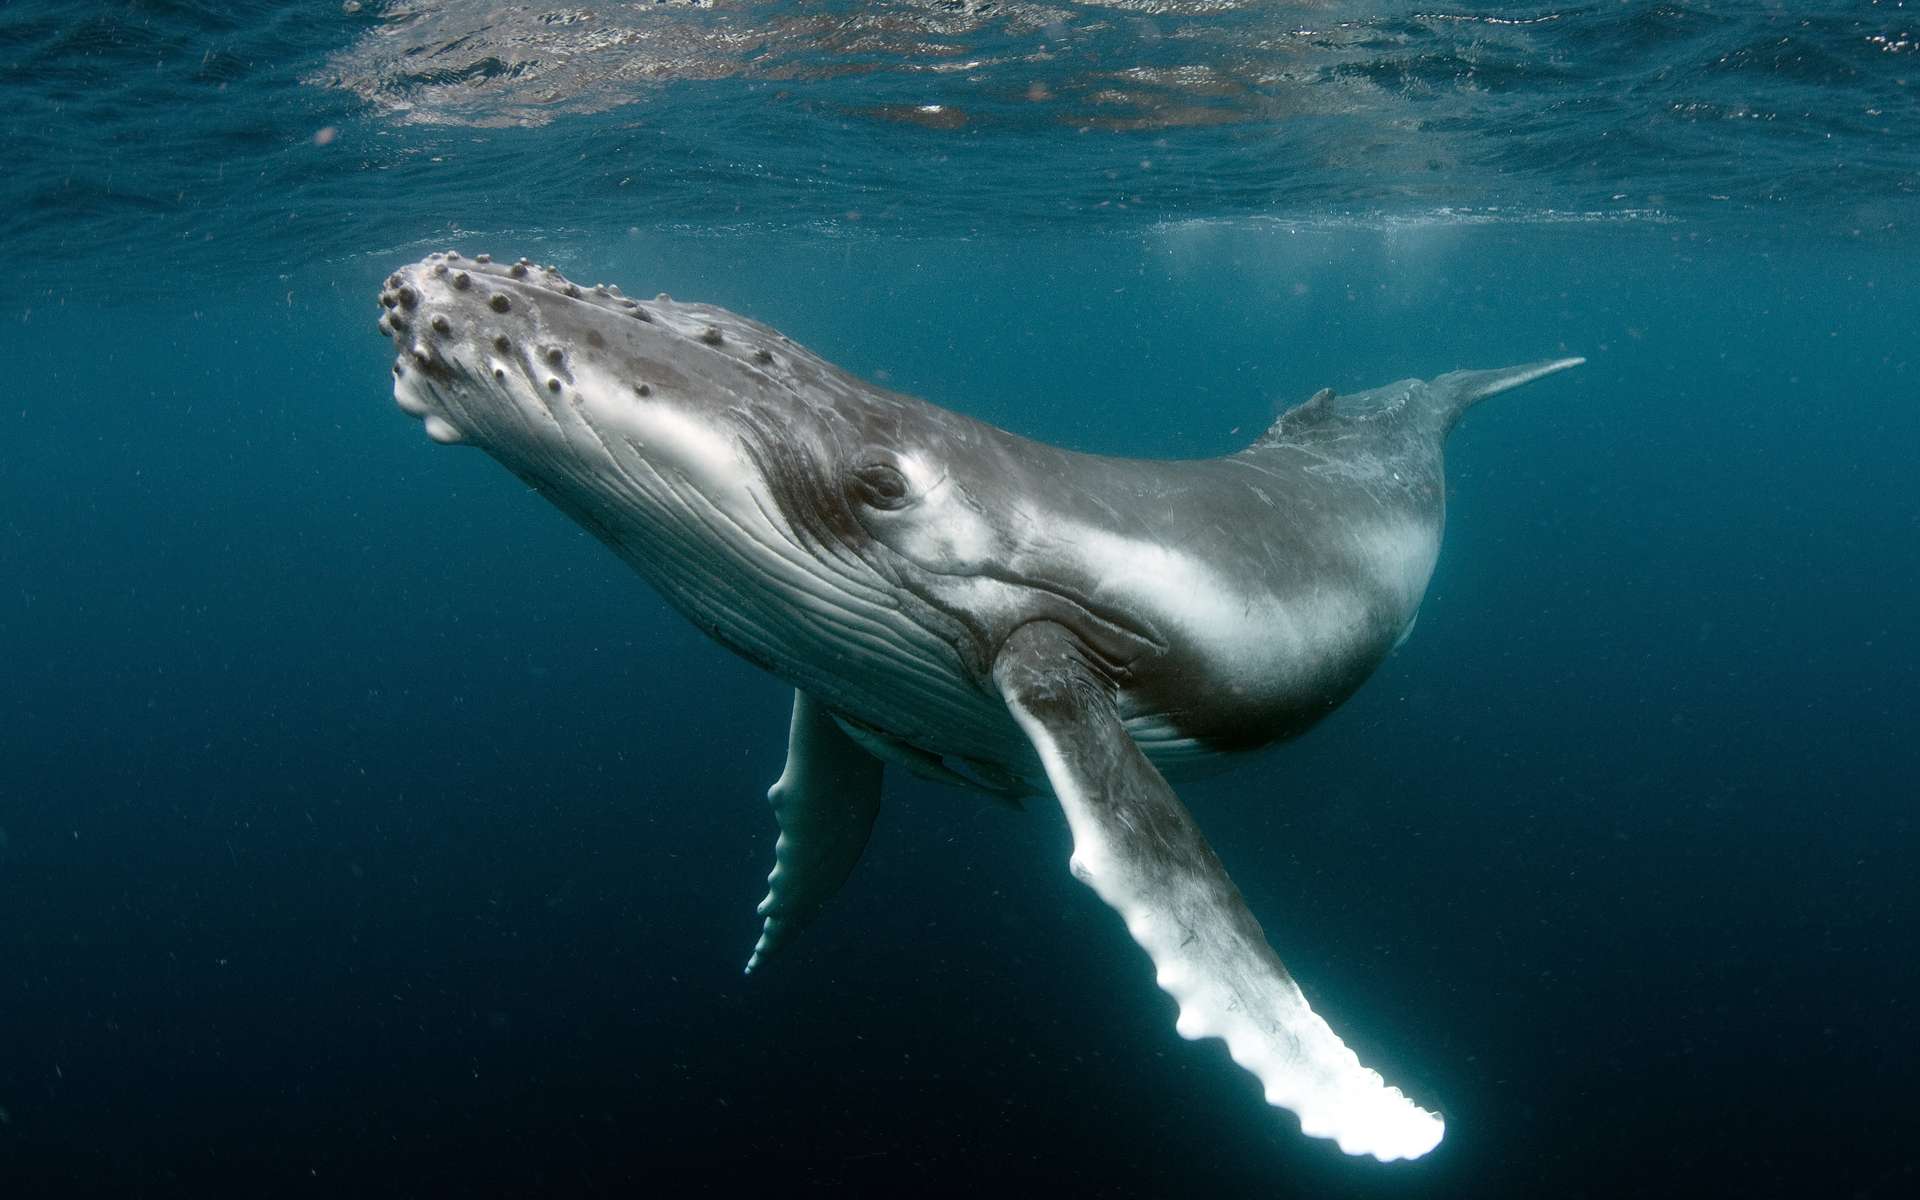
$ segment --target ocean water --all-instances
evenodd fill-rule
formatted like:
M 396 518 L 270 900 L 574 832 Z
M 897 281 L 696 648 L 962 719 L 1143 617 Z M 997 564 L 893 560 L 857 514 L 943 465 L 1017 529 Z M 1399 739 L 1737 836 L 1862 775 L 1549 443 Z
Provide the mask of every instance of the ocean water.
M 0 5 L 0 1196 L 880 1195 L 1257 1196 L 1911 1195 L 1920 1177 L 1915 1141 L 1920 495 L 1920 16 L 1911 3 L 1590 3 L 1557 7 L 1235 2 L 510 5 L 442 3 Z M 1575 353 L 1588 364 L 1477 408 L 1449 443 L 1450 530 L 1416 633 L 1357 695 L 1310 735 L 1181 791 L 1310 998 L 1370 1064 L 1448 1117 L 1447 1140 L 1425 1160 L 1381 1166 L 1305 1137 L 1212 1042 L 1187 1043 L 1120 922 L 1068 873 L 1065 823 L 1048 800 L 1017 812 L 892 773 L 877 834 L 844 894 L 778 961 L 743 979 L 775 830 L 763 793 L 782 765 L 789 691 L 708 642 L 596 542 L 477 451 L 433 446 L 395 406 L 373 296 L 392 268 L 445 247 L 555 262 L 571 276 L 717 303 L 767 322 L 852 371 L 1033 436 L 1094 451 L 1174 458 L 1231 452 L 1312 392 Z

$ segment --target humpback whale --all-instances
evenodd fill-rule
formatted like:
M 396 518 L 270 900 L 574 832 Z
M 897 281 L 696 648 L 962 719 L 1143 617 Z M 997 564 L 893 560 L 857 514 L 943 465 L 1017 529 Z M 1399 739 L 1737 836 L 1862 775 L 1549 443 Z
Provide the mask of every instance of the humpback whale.
M 1050 795 L 1061 806 L 1072 837 L 1071 872 L 1117 912 L 1178 1007 L 1177 1030 L 1188 1039 L 1216 1037 L 1306 1133 L 1385 1161 L 1423 1156 L 1441 1140 L 1444 1122 L 1367 1068 L 1310 1006 L 1169 781 L 1306 731 L 1353 693 L 1411 628 L 1439 551 L 1444 517 L 1443 442 L 1473 403 L 1584 361 L 1573 357 L 1403 381 L 1349 395 L 1320 390 L 1234 455 L 1191 461 L 1121 459 L 1060 449 L 858 379 L 762 324 L 720 308 L 571 282 L 553 268 L 446 251 L 393 273 L 379 294 L 381 332 L 395 341 L 394 400 L 437 442 L 476 445 L 603 541 L 709 636 L 794 688 L 786 767 L 768 793 L 780 829 L 751 972 L 816 917 L 852 871 L 869 837 L 887 766 L 1009 800 Z

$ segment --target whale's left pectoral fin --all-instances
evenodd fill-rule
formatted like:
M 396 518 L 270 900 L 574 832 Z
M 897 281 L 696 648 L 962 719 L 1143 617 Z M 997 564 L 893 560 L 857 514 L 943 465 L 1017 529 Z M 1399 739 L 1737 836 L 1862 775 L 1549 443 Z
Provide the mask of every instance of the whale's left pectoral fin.
M 1119 913 L 1156 968 L 1157 981 L 1179 1004 L 1178 1031 L 1186 1038 L 1221 1037 L 1234 1060 L 1258 1078 L 1270 1103 L 1296 1113 L 1306 1134 L 1331 1138 L 1346 1152 L 1389 1160 L 1422 1156 L 1441 1140 L 1442 1118 L 1417 1106 L 1363 1065 L 1309 1006 L 1191 816 L 1127 733 L 1119 718 L 1112 689 L 1093 667 L 1082 643 L 1062 626 L 1038 621 L 1016 630 L 996 659 L 993 675 L 1012 715 L 1031 742 L 1066 814 L 1073 840 L 1072 872 Z
M 745 970 L 750 972 L 814 917 L 849 877 L 869 839 L 880 801 L 883 764 L 848 737 L 825 708 L 804 692 L 795 691 L 786 768 L 767 794 L 781 829 L 775 847 L 775 865 L 768 877 L 769 891 L 757 910 L 764 918 L 763 930 Z

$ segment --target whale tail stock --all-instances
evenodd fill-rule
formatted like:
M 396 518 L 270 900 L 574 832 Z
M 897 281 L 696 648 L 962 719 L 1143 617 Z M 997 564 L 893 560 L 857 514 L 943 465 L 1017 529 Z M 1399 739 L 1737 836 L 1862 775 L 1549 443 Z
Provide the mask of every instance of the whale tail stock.
M 1436 429 L 1443 442 L 1467 410 L 1481 400 L 1586 362 L 1583 357 L 1563 357 L 1496 369 L 1455 371 L 1427 381 L 1411 379 L 1357 393 L 1339 394 L 1329 387 L 1282 414 L 1252 448 L 1295 441 L 1340 428 L 1351 429 L 1350 421 L 1379 421 L 1387 427 L 1405 428 L 1400 421 L 1410 418 L 1418 427 Z
M 1440 420 L 1443 433 L 1449 433 L 1468 409 L 1484 399 L 1584 363 L 1586 358 L 1577 356 L 1540 361 L 1500 369 L 1455 371 L 1438 377 L 1427 384 L 1428 402 Z

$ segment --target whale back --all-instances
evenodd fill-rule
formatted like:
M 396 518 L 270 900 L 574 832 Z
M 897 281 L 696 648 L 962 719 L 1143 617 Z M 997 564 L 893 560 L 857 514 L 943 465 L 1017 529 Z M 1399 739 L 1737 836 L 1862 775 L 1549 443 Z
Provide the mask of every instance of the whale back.
M 1362 392 L 1342 395 L 1328 387 L 1282 414 L 1251 448 L 1274 444 L 1293 444 L 1322 434 L 1351 435 L 1369 428 L 1433 440 L 1437 450 L 1468 410 L 1482 400 L 1584 362 L 1582 357 L 1569 357 L 1498 369 L 1454 371 L 1431 380 L 1407 379 Z

